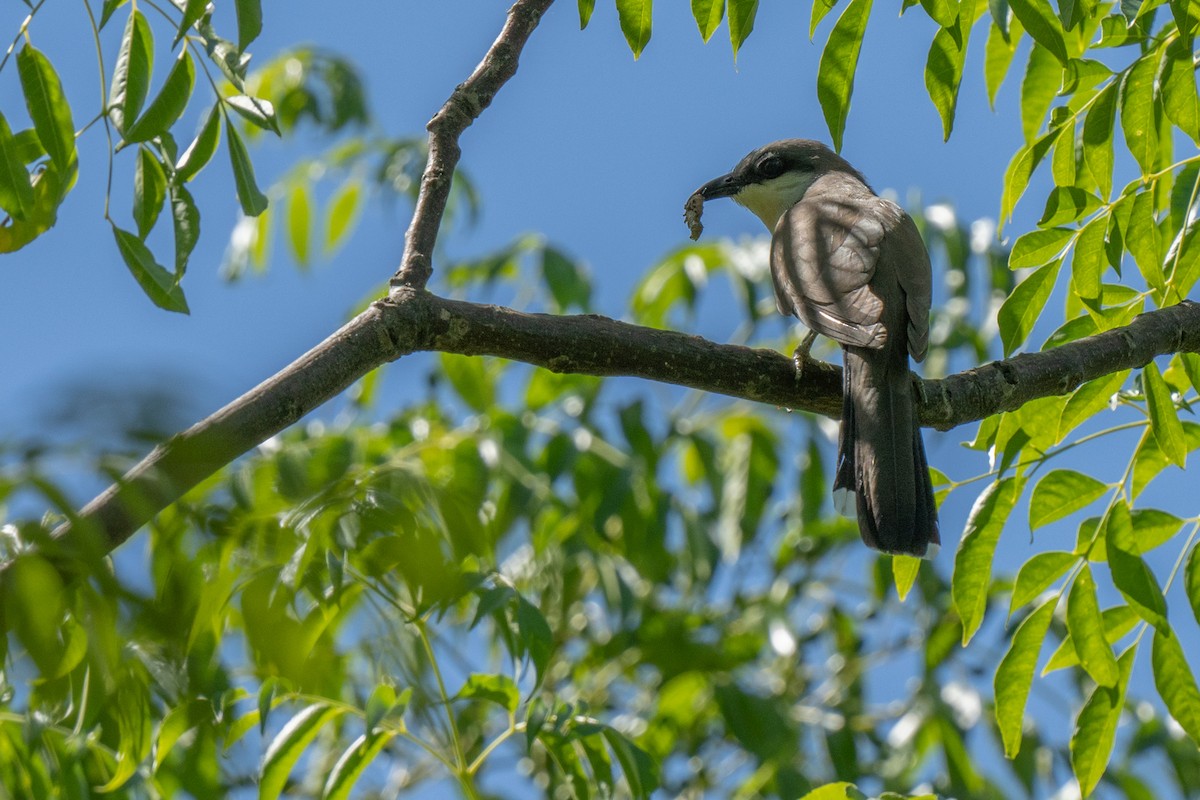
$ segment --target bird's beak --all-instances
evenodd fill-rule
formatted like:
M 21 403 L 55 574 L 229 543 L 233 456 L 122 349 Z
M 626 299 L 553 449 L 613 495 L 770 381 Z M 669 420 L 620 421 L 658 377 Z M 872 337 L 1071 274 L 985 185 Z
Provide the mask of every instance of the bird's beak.
M 745 185 L 744 181 L 735 173 L 728 173 L 709 182 L 700 187 L 697 192 L 705 201 L 725 197 L 732 197 L 738 194 Z

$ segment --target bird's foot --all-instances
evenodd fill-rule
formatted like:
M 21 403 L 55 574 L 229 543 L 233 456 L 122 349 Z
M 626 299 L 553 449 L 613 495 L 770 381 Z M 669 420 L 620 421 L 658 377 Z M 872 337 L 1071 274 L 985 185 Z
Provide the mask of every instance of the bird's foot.
M 815 331 L 810 330 L 796 347 L 793 354 L 793 360 L 796 370 L 798 379 L 802 378 L 806 368 L 813 367 L 820 369 L 826 367 L 823 363 L 812 358 L 810 354 L 811 348 L 818 334 Z

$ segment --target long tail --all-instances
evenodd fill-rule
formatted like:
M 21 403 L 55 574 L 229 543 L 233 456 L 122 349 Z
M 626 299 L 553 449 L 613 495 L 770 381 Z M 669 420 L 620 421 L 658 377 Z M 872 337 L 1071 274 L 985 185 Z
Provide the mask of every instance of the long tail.
M 866 545 L 887 553 L 926 556 L 929 544 L 940 544 L 936 507 L 920 429 L 916 419 L 905 344 L 900 340 L 878 350 L 854 347 L 845 347 L 843 408 L 837 472 L 834 483 L 835 496 L 849 490 L 855 493 L 859 532 Z

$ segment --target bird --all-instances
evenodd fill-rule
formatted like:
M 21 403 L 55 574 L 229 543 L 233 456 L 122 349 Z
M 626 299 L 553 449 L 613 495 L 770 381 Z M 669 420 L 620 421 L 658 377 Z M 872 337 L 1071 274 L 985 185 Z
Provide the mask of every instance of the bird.
M 871 548 L 890 554 L 932 557 L 940 543 L 937 510 L 917 415 L 908 357 L 922 361 L 928 346 L 932 278 L 929 255 L 915 222 L 898 204 L 876 195 L 861 172 L 820 141 L 785 138 L 751 151 L 728 173 L 704 184 L 689 199 L 684 215 L 696 239 L 701 228 L 698 218 L 704 201 L 727 197 L 754 213 L 771 232 L 770 271 L 779 313 L 797 316 L 810 331 L 796 349 L 796 363 L 802 371 L 812 342 L 819 333 L 839 343 L 843 350 L 843 405 L 833 494 L 838 512 L 857 517 L 861 538 Z

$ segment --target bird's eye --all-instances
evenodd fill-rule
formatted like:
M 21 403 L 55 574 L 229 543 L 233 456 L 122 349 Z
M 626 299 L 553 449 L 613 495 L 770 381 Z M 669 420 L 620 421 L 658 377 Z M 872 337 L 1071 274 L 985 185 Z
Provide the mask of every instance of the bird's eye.
M 757 172 L 763 177 L 768 179 L 777 177 L 784 172 L 784 161 L 778 156 L 774 155 L 770 155 L 760 161 L 757 166 Z

